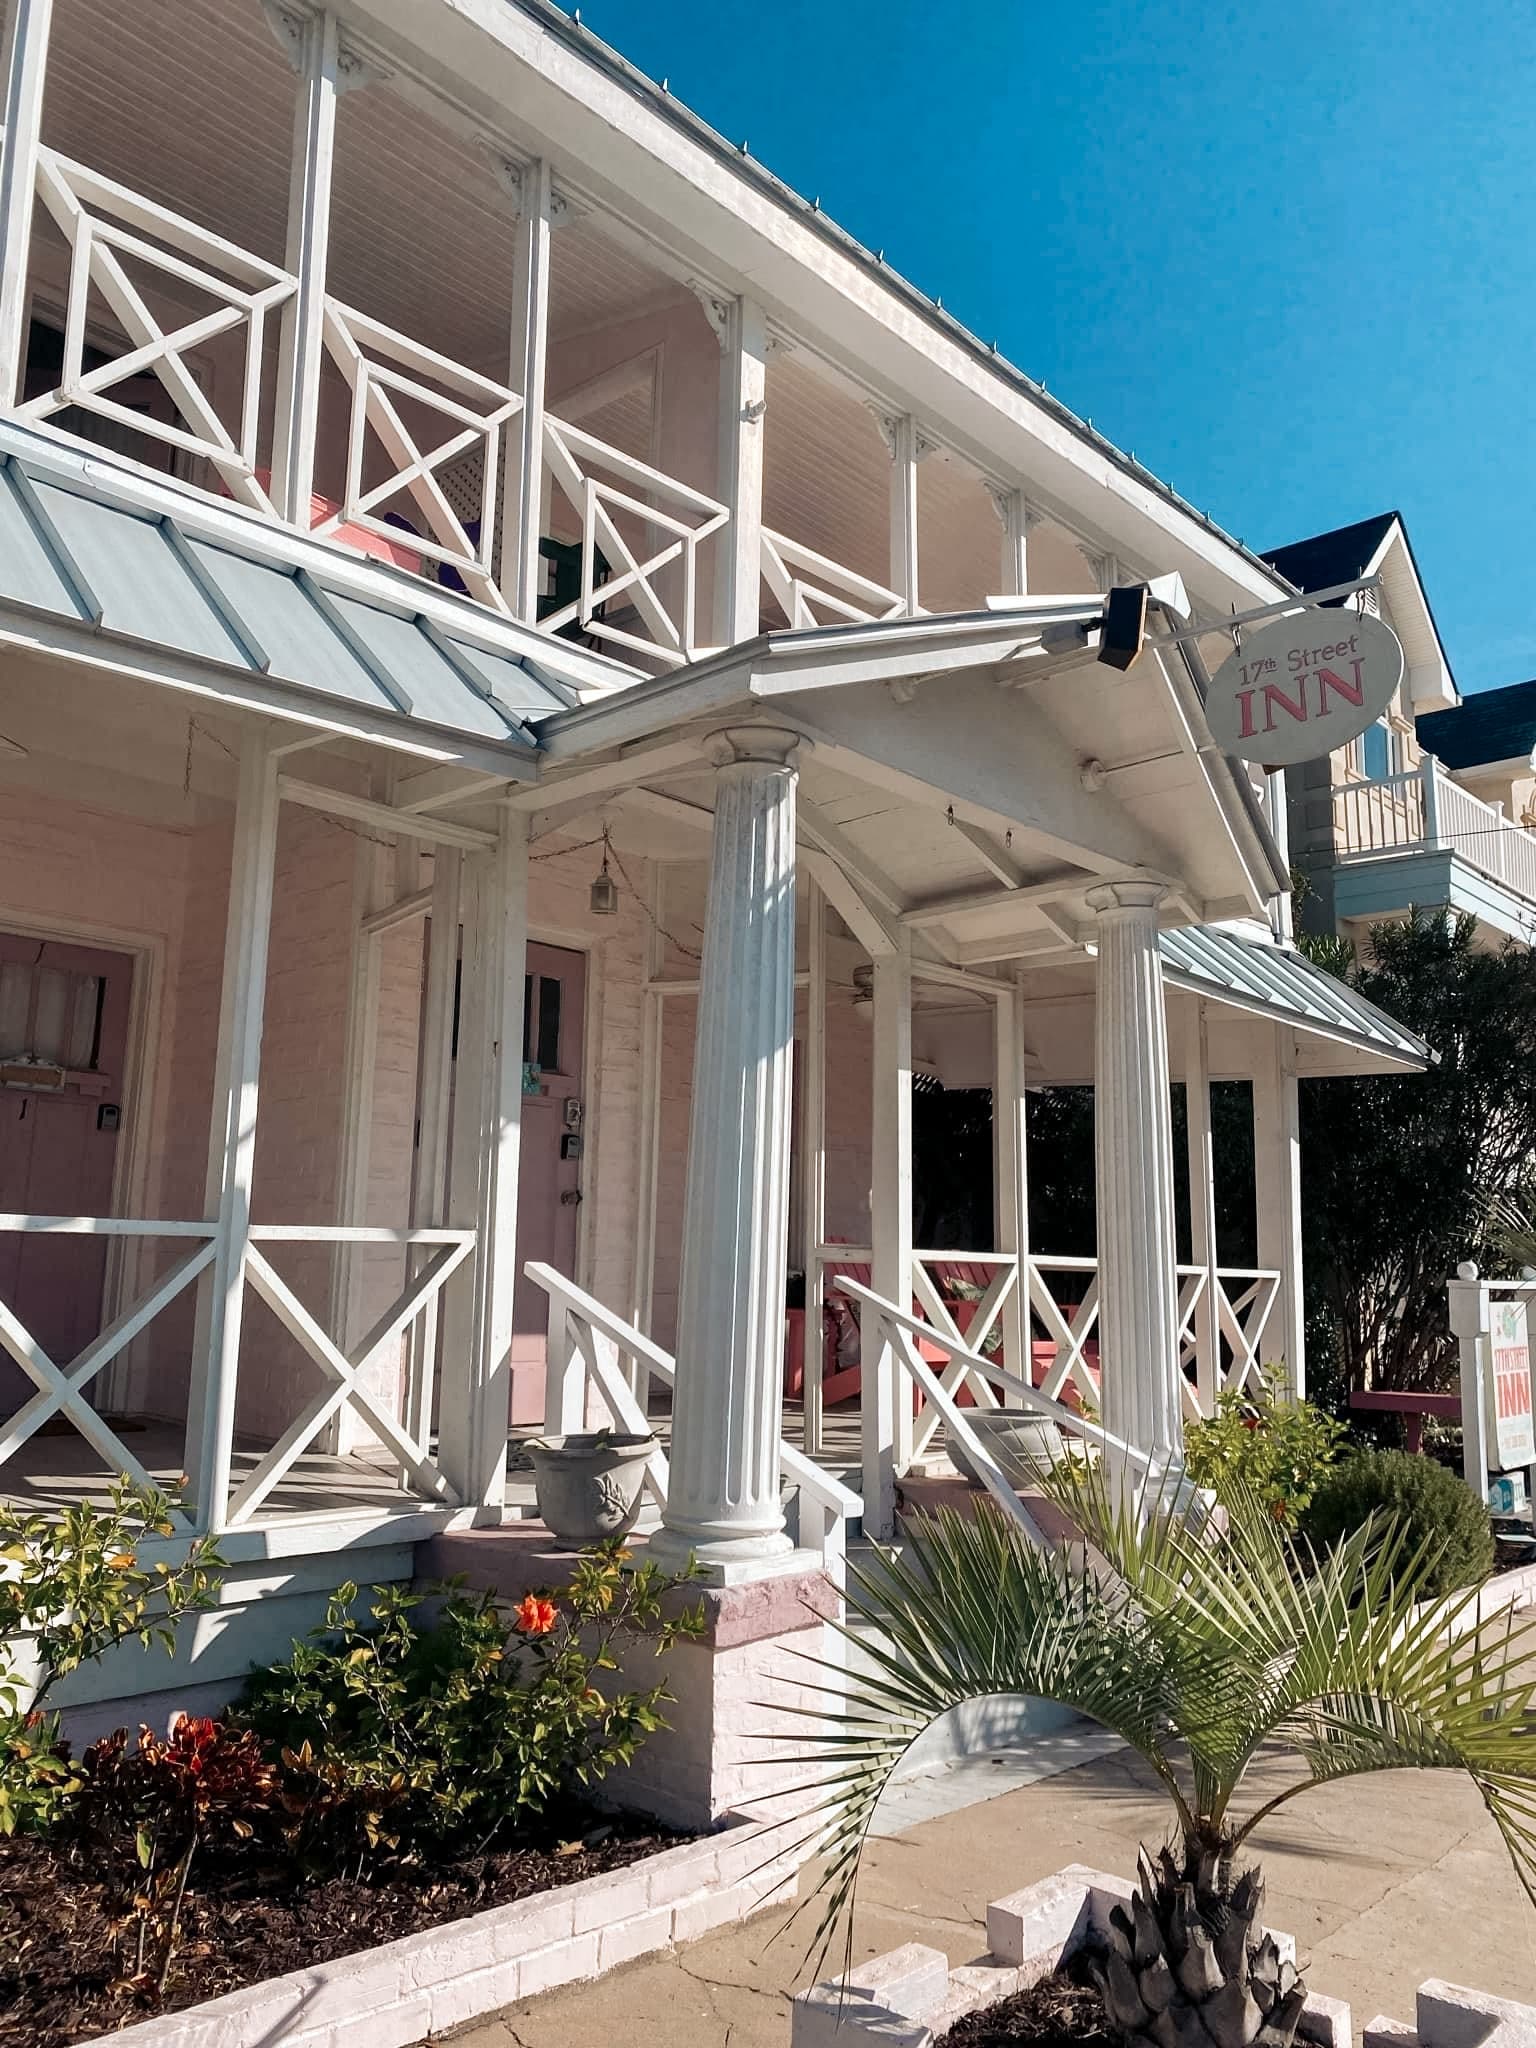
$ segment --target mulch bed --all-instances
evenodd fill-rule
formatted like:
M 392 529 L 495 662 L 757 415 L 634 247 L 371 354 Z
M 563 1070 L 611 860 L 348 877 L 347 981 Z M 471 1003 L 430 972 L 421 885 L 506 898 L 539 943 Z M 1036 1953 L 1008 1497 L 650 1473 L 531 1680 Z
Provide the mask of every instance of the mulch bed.
M 940 2048 L 1036 2048 L 1116 2048 L 1099 1992 L 1091 1984 L 1083 1959 L 1074 1957 L 1067 1965 L 1035 1985 L 960 2020 L 942 2036 Z
M 0 2042 L 7 2048 L 60 2048 L 165 2012 L 175 2011 L 308 1965 L 326 1962 L 531 1895 L 622 1868 L 694 1837 L 663 1832 L 641 1818 L 587 1813 L 565 1817 L 566 1830 L 451 1865 L 406 1871 L 372 1883 L 335 1878 L 306 1884 L 288 1867 L 243 1872 L 222 1884 L 210 1858 L 205 1890 L 194 1877 L 185 1902 L 181 1937 L 163 2001 L 117 1986 L 115 1913 L 121 1911 L 121 1891 L 109 1891 L 81 1851 L 33 1837 L 0 1840 Z

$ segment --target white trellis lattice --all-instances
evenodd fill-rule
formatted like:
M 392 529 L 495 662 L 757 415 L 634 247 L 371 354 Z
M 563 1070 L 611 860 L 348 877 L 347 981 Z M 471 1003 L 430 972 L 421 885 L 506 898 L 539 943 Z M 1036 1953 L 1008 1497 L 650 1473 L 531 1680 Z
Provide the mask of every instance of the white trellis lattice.
M 297 288 L 290 274 L 76 162 L 42 149 L 38 159 L 37 195 L 71 247 L 63 364 L 59 385 L 30 399 L 17 410 L 25 417 L 43 418 L 70 407 L 79 407 L 211 463 L 234 498 L 266 512 L 274 508 L 256 473 L 262 394 L 263 351 L 269 317 Z M 187 358 L 221 336 L 239 334 L 244 342 L 237 420 L 227 424 L 195 374 Z M 123 353 L 87 371 L 84 360 L 93 299 L 99 299 L 129 344 Z M 108 395 L 145 374 L 155 378 L 168 396 L 181 425 Z M 145 271 L 166 303 L 187 305 L 211 298 L 212 310 L 164 319 L 143 295 Z

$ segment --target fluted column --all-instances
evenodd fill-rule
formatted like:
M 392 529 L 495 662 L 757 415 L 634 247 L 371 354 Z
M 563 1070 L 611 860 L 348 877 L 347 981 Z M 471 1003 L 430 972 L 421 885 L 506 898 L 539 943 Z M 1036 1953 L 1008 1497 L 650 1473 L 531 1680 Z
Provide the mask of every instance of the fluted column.
M 718 770 L 693 1076 L 668 1501 L 651 1554 L 676 1560 L 692 1552 L 707 1566 L 746 1565 L 789 1552 L 780 1503 L 779 1445 L 794 1031 L 796 736 L 779 728 L 743 727 L 717 735 L 712 745 Z
M 1155 883 L 1115 882 L 1094 889 L 1087 899 L 1098 920 L 1095 1086 L 1096 1180 L 1103 1424 L 1108 1431 L 1152 1455 L 1159 1471 L 1182 1464 L 1183 1437 L 1177 1337 L 1178 1319 L 1168 1052 L 1157 912 L 1165 890 Z

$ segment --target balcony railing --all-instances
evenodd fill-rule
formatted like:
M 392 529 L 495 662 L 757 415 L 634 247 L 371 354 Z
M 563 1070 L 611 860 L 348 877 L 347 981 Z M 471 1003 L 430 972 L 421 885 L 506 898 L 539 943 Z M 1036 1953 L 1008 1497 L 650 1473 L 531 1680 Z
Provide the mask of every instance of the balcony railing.
M 1426 756 L 1418 769 L 1376 781 L 1342 784 L 1332 789 L 1336 846 L 1340 860 L 1355 862 L 1428 851 L 1451 851 L 1471 866 L 1531 901 L 1536 901 L 1536 836 L 1453 781 L 1434 757 Z

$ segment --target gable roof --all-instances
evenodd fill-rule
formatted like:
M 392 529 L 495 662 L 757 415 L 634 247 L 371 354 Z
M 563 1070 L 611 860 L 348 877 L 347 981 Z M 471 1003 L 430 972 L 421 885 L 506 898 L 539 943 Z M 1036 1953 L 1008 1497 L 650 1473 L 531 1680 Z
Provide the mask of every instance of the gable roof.
M 1522 757 L 1529 759 L 1536 750 L 1536 678 L 1496 689 L 1477 692 L 1452 709 L 1419 716 L 1415 723 L 1420 743 L 1452 770 Z
M 1264 552 L 1264 559 L 1302 591 L 1320 590 L 1364 575 L 1396 520 L 1401 524 L 1398 512 L 1390 511 Z

